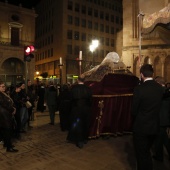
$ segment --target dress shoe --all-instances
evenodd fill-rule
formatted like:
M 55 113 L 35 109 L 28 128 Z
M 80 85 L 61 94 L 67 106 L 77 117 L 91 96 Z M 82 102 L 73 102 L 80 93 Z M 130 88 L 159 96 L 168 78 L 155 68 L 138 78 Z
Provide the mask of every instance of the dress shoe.
M 21 130 L 20 133 L 26 133 L 26 131 L 25 130 Z
M 5 144 L 3 144 L 4 149 L 6 147 L 8 146 Z M 13 148 L 16 146 L 12 145 L 10 146 Z
M 28 128 L 31 129 L 34 127 L 29 125 Z
M 49 123 L 50 125 L 54 125 L 54 123 Z
M 12 148 L 7 148 L 7 150 L 5 151 L 10 152 L 18 152 L 18 150 L 11 147 Z
M 83 146 L 83 142 L 79 142 L 75 145 L 79 148 L 82 149 L 84 145 Z
M 88 142 L 88 140 L 86 140 L 85 139 L 84 144 L 87 144 Z

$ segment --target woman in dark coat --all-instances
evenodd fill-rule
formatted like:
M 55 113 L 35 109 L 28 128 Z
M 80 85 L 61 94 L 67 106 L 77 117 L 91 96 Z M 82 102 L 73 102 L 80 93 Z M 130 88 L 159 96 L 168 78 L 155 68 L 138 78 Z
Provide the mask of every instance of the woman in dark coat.
M 4 142 L 4 147 L 6 147 L 6 151 L 9 152 L 17 152 L 18 150 L 13 148 L 12 142 L 11 142 L 13 127 L 13 117 L 15 113 L 16 109 L 13 106 L 13 101 L 5 92 L 5 86 L 4 82 L 0 81 L 0 127 Z
M 92 93 L 90 88 L 83 84 L 84 80 L 84 79 L 80 77 L 78 79 L 78 84 L 72 86 L 71 91 L 71 106 L 70 121 L 71 125 L 67 138 L 68 142 L 75 143 L 77 147 L 82 148 L 84 144 L 85 143 L 87 142 L 89 133 L 89 128 L 91 111 L 91 107 Z

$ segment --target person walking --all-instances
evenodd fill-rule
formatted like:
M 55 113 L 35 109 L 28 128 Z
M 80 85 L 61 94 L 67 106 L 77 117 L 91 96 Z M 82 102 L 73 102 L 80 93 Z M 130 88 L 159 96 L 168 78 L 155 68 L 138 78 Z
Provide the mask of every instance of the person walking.
M 158 75 L 155 79 L 156 82 L 160 84 L 163 88 L 165 92 L 164 93 L 164 94 L 161 106 L 160 115 L 160 130 L 158 134 L 154 143 L 154 145 L 153 149 L 154 153 L 153 158 L 158 161 L 163 161 L 164 159 L 164 145 L 166 149 L 170 160 L 170 140 L 168 136 L 167 131 L 169 129 L 170 125 L 170 93 L 168 89 L 167 89 L 165 85 L 165 81 L 163 77 L 159 76 Z
M 144 64 L 140 69 L 140 74 L 143 81 L 143 83 L 135 88 L 134 90 L 132 107 L 133 125 L 133 140 L 135 152 L 137 163 L 137 170 L 151 170 L 153 169 L 151 153 L 150 150 L 157 134 L 158 134 L 159 130 L 159 113 L 161 105 L 163 95 L 164 91 L 162 87 L 157 83 L 153 79 L 153 75 L 154 71 L 152 65 L 148 64 Z
M 28 101 L 30 102 L 32 106 L 28 108 L 28 128 L 32 128 L 32 126 L 30 126 L 30 121 L 34 114 L 33 111 L 34 105 L 36 98 L 36 97 L 33 84 L 32 85 L 31 80 L 27 80 L 27 89 Z
M 45 101 L 48 107 L 49 111 L 50 119 L 50 123 L 48 124 L 53 125 L 54 125 L 55 121 L 55 113 L 57 106 L 57 97 L 58 99 L 57 89 L 54 87 L 53 82 L 50 82 L 50 84 L 48 88 L 46 89 L 45 94 Z
M 84 78 L 80 77 L 78 77 L 78 84 L 76 84 L 72 86 L 70 91 L 71 99 L 71 103 L 70 122 L 70 126 L 71 126 L 68 133 L 67 140 L 68 142 L 75 143 L 77 147 L 82 148 L 83 148 L 84 143 L 86 143 L 88 139 L 89 132 L 89 128 L 91 111 L 92 96 L 92 92 L 91 89 L 84 84 Z
M 71 96 L 70 95 L 70 90 L 68 84 L 64 84 L 62 87 L 62 89 L 60 93 L 58 98 L 59 110 L 60 126 L 61 130 L 64 131 L 69 130 L 70 126 L 69 124 L 70 112 L 71 107 L 70 105 L 71 101 L 70 103 Z
M 41 83 L 39 87 L 38 88 L 37 94 L 38 98 L 37 105 L 37 111 L 39 111 L 43 113 L 45 109 L 44 104 L 45 93 L 46 89 L 44 83 Z

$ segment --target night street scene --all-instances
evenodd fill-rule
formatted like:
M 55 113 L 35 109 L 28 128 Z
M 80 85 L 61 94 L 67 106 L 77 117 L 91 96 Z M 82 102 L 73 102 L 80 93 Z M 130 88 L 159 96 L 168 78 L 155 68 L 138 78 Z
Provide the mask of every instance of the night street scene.
M 170 170 L 170 33 L 170 0 L 49 0 L 0 0 L 0 132 L 0 170 L 7 170 L 115 170 Z

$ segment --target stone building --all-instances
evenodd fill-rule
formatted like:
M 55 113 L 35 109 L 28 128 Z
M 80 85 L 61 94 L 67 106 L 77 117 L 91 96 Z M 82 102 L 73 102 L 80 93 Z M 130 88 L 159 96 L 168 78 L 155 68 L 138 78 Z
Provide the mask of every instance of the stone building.
M 169 32 L 170 28 L 170 0 L 156 0 L 158 1 L 152 0 L 147 1 L 145 0 L 123 0 L 123 43 L 122 56 L 122 60 L 126 65 L 131 67 L 131 71 L 139 77 L 139 69 L 141 65 L 145 63 L 149 63 L 153 65 L 155 71 L 154 76 L 161 76 L 165 77 L 166 81 L 170 83 L 170 36 Z
M 38 16 L 36 20 L 36 48 L 37 46 L 36 60 L 35 62 L 37 70 L 42 74 L 44 72 L 48 72 L 48 77 L 55 77 L 58 84 L 60 81 L 60 77 L 59 60 L 61 56 L 63 64 L 62 69 L 62 79 L 64 83 L 68 81 L 72 83 L 74 82 L 74 77 L 79 75 L 80 72 L 79 67 L 79 61 L 76 59 L 79 58 L 80 51 L 82 51 L 82 72 L 83 72 L 89 69 L 92 64 L 96 65 L 101 62 L 108 52 L 116 51 L 118 53 L 122 51 L 122 6 L 122 0 L 48 0 L 41 0 L 36 9 Z M 99 40 L 99 45 L 93 53 L 88 49 L 93 39 Z M 116 35 L 120 34 L 120 38 Z M 91 61 L 94 59 L 94 62 Z
M 27 62 L 27 68 L 26 70 L 25 64 L 26 66 L 26 62 L 24 62 L 24 46 L 29 45 L 34 45 L 35 31 L 35 19 L 36 15 L 34 9 L 27 9 L 22 7 L 21 5 L 19 6 L 12 5 L 7 3 L 7 0 L 4 4 L 4 2 L 0 2 L 0 79 L 4 81 L 8 87 L 11 83 L 15 84 L 24 80 L 26 77 L 32 80 L 34 79 L 35 67 L 35 59 L 32 59 L 31 62 Z

